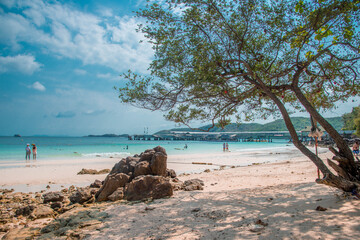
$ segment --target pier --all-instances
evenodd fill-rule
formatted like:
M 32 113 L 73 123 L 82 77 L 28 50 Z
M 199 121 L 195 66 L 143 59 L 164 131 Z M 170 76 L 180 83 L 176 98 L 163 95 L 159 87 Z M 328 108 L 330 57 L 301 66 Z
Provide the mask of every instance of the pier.
M 129 140 L 155 141 L 203 141 L 226 142 L 271 142 L 275 139 L 286 139 L 290 141 L 291 137 L 288 131 L 278 131 L 256 132 L 190 132 L 172 131 L 165 134 L 155 134 L 153 135 L 145 134 L 129 136 Z M 301 130 L 297 133 L 301 136 Z

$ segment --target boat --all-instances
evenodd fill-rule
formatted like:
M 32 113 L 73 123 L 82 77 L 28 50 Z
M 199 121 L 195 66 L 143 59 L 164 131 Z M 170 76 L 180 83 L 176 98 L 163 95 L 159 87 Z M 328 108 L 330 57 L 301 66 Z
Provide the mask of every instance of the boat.
M 14 137 L 21 137 L 21 135 L 19 134 L 15 134 Z

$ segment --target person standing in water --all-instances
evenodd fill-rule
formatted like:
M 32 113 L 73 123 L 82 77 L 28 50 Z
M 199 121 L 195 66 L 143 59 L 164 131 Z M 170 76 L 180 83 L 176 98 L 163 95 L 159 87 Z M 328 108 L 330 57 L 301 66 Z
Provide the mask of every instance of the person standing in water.
M 30 159 L 28 160 L 30 160 L 31 149 L 30 148 L 30 144 L 27 144 L 26 149 L 25 147 L 26 153 L 26 160 Z
M 37 152 L 37 148 L 35 144 L 32 144 L 33 146 L 32 150 L 33 154 L 33 160 L 36 160 Z

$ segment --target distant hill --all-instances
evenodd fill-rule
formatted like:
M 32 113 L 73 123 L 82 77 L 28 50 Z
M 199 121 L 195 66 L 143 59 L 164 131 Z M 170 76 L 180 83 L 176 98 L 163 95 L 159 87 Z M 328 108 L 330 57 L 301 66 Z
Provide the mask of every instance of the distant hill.
M 239 124 L 233 123 L 227 126 L 223 129 L 215 126 L 215 127 L 209 130 L 209 132 L 246 132 L 269 131 L 286 131 L 288 130 L 283 119 L 279 119 L 272 122 L 264 124 L 252 123 L 243 123 Z M 309 118 L 301 117 L 295 117 L 291 119 L 296 130 L 299 131 L 311 125 Z M 327 118 L 327 120 L 336 130 L 340 131 L 344 124 L 341 117 L 335 117 L 333 118 Z M 195 132 L 201 130 L 193 130 L 189 128 L 176 128 L 168 130 L 163 130 L 154 134 L 163 134 L 168 133 L 171 131 L 182 131 L 186 132 L 188 131 Z M 212 125 L 206 125 L 199 128 L 204 130 L 208 129 Z

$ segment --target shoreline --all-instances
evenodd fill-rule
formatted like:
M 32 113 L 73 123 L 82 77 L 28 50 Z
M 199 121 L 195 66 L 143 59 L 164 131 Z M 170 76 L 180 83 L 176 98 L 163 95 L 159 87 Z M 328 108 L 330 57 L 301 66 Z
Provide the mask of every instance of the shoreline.
M 44 190 L 49 191 L 54 191 L 59 190 L 64 186 L 71 186 L 69 185 L 82 186 L 89 185 L 97 179 L 104 180 L 107 174 L 93 175 L 76 175 L 82 168 L 99 170 L 104 169 L 110 169 L 122 158 L 104 158 L 99 157 L 95 158 L 64 159 L 45 161 L 41 160 L 25 162 L 20 164 L 13 164 L 8 168 L 0 168 L 0 188 L 14 189 L 17 192 L 32 192 Z M 261 149 L 257 151 L 224 152 L 205 154 L 184 154 L 168 155 L 168 169 L 174 169 L 177 174 L 189 174 L 200 173 L 206 170 L 212 171 L 220 168 L 241 167 L 255 164 L 259 164 L 275 162 L 286 160 L 302 156 L 300 152 L 294 146 L 285 148 L 276 148 L 266 152 Z M 319 152 L 323 152 L 326 150 L 321 148 Z M 193 164 L 194 162 L 199 163 L 206 163 L 204 164 Z M 50 185 L 50 190 L 45 187 Z

